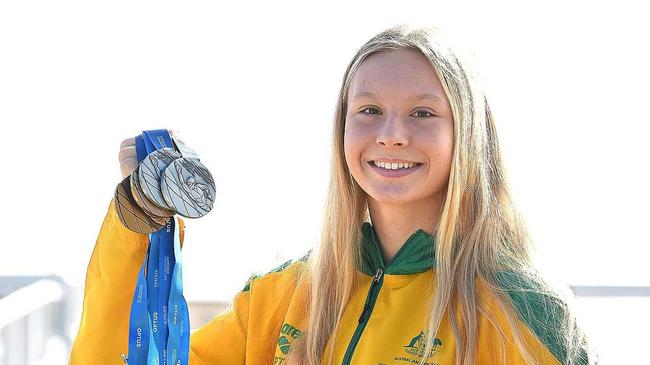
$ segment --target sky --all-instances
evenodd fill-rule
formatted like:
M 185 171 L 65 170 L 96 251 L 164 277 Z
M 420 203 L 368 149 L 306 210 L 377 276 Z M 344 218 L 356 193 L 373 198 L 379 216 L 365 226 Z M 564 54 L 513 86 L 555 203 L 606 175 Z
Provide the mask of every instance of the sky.
M 649 201 L 647 172 L 649 119 L 646 111 L 650 56 L 644 35 L 650 32 L 641 10 L 622 3 L 552 2 L 527 3 L 409 2 L 302 3 L 272 2 L 169 2 L 9 1 L 0 3 L 0 123 L 6 153 L 0 187 L 3 194 L 1 275 L 61 275 L 72 286 L 83 286 L 87 264 L 116 185 L 121 181 L 118 160 L 119 142 L 149 129 L 178 129 L 185 142 L 196 150 L 217 181 L 215 208 L 204 218 L 188 220 L 183 254 L 185 295 L 190 301 L 229 300 L 252 273 L 263 273 L 289 259 L 300 257 L 317 242 L 329 173 L 331 134 L 335 104 L 345 68 L 358 48 L 377 32 L 398 23 L 441 26 L 472 50 L 495 116 L 511 188 L 535 241 L 536 257 L 554 276 L 571 285 L 650 285 L 649 243 L 646 231 Z

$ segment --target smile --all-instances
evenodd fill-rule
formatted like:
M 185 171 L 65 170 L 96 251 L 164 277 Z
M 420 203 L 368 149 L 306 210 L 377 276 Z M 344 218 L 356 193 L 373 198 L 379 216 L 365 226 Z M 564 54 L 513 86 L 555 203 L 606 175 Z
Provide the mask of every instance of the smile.
M 390 164 L 390 167 L 386 166 L 387 164 L 383 165 L 386 167 L 377 166 L 374 161 L 368 161 L 368 164 L 371 168 L 375 172 L 384 177 L 401 177 L 409 175 L 419 170 L 423 163 L 407 163 L 406 166 L 412 166 L 410 167 L 405 167 L 403 163 L 401 168 L 398 163 L 393 169 L 394 164 Z
M 373 161 L 368 161 L 378 167 L 383 168 L 388 170 L 405 169 L 412 168 L 416 166 L 421 165 L 421 163 L 414 162 L 398 163 L 389 163 Z

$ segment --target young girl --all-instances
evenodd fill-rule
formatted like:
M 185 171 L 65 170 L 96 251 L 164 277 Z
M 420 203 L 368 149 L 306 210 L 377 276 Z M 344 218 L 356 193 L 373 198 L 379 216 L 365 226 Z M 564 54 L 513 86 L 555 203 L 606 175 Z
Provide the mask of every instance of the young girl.
M 531 263 L 527 231 L 512 202 L 500 154 L 494 121 L 486 98 L 469 64 L 447 43 L 439 31 L 398 26 L 379 33 L 359 49 L 346 70 L 339 95 L 333 137 L 332 169 L 320 245 L 300 259 L 292 260 L 263 275 L 252 276 L 234 299 L 231 307 L 191 335 L 191 365 L 276 364 L 357 364 L 361 365 L 452 364 L 582 364 L 595 363 L 586 340 L 575 321 L 566 300 L 545 281 Z M 88 268 L 81 325 L 71 355 L 71 364 L 118 364 L 127 347 L 129 312 L 138 270 L 146 251 L 147 236 L 132 232 L 120 225 L 111 202 Z M 124 162 L 123 173 L 126 177 L 136 165 Z M 125 148 L 120 155 L 122 162 L 134 157 Z

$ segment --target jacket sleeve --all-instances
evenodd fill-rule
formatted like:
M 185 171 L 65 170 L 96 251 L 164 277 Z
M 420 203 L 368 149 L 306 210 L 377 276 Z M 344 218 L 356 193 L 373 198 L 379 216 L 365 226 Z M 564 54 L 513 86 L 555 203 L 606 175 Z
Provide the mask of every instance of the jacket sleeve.
M 97 239 L 87 270 L 84 293 L 81 322 L 69 358 L 69 363 L 73 365 L 82 364 L 123 364 L 120 354 L 128 352 L 128 332 L 130 309 L 138 273 L 145 255 L 148 243 L 148 235 L 135 233 L 124 227 L 117 216 L 113 200 L 111 200 Z M 195 346 L 191 337 L 191 351 L 206 352 L 201 348 L 206 342 L 199 341 Z M 203 364 L 200 357 L 191 352 L 191 364 Z M 184 240 L 184 221 L 179 219 L 181 246 Z M 238 308 L 245 307 L 245 301 L 240 302 Z M 221 318 L 231 318 L 226 315 Z
M 581 328 L 575 322 L 566 322 L 569 311 L 568 303 L 560 296 L 551 295 L 540 287 L 540 283 L 533 282 L 516 273 L 503 272 L 499 274 L 502 281 L 503 295 L 509 297 L 517 316 L 513 324 L 521 335 L 521 339 L 535 360 L 541 365 L 563 365 L 568 364 L 587 365 L 595 354 L 590 354 L 587 338 Z M 507 364 L 522 365 L 528 364 L 515 341 L 513 328 L 507 319 L 503 307 L 497 303 L 496 298 L 491 297 L 485 300 L 486 306 L 483 312 L 490 313 L 490 319 L 485 314 L 480 325 L 479 342 L 479 363 L 500 363 L 502 350 L 505 350 L 505 360 Z M 560 334 L 567 330 L 560 330 L 569 323 L 573 325 L 573 330 L 567 334 L 572 337 L 569 341 Z M 500 342 L 504 336 L 505 343 Z
M 247 328 L 249 314 L 250 300 L 250 291 L 241 291 L 235 296 L 229 309 L 217 315 L 201 328 L 192 333 L 190 347 L 191 347 L 190 362 L 191 365 L 244 365 L 246 362 L 246 350 Z

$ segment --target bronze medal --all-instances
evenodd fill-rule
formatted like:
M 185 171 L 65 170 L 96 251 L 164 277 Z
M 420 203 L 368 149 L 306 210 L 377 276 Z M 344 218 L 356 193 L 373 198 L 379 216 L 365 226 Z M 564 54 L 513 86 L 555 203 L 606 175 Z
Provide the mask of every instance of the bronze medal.
M 146 234 L 152 233 L 164 227 L 165 225 L 155 221 L 145 213 L 138 205 L 131 194 L 130 176 L 128 176 L 118 184 L 116 188 L 114 198 L 116 211 L 119 219 L 125 227 L 137 233 Z
M 161 183 L 161 190 L 163 197 L 168 205 L 173 207 L 174 210 L 183 217 L 192 218 L 196 218 L 204 216 L 212 209 L 215 195 L 215 186 L 214 181 L 209 171 L 198 159 L 188 158 L 183 158 L 175 159 L 172 164 L 164 171 Z

